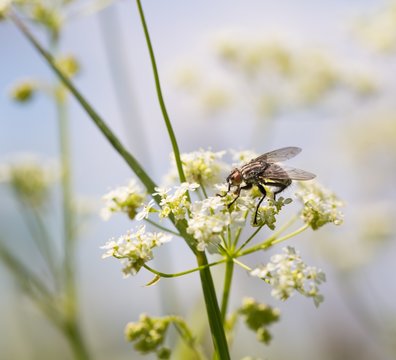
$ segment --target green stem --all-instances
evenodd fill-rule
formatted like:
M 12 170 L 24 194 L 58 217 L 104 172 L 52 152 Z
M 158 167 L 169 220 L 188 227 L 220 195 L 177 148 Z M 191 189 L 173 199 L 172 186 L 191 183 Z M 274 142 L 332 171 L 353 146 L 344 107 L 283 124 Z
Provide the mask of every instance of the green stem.
M 127 150 L 106 124 L 102 118 L 92 107 L 77 89 L 70 80 L 57 66 L 51 54 L 46 51 L 24 24 L 16 15 L 13 11 L 9 11 L 8 16 L 26 37 L 37 51 L 41 54 L 48 64 L 88 114 L 91 119 L 114 148 L 128 164 L 145 186 L 149 194 L 154 193 L 156 185 L 144 170 L 138 162 Z M 159 203 L 159 197 L 153 198 Z
M 197 360 L 203 359 L 204 357 L 202 353 L 198 347 L 195 339 L 192 333 L 187 325 L 183 319 L 177 316 L 171 316 L 168 318 L 170 318 L 177 331 L 180 335 L 181 337 L 194 353 L 196 357 Z
M 233 261 L 233 262 L 241 267 L 246 270 L 250 272 L 251 271 L 253 270 L 248 266 L 240 261 L 234 258 Z
M 66 300 L 65 307 L 65 312 L 66 320 L 63 329 L 65 334 L 68 339 L 76 359 L 84 360 L 90 358 L 87 348 L 80 329 L 78 314 L 78 306 L 77 291 L 75 277 L 75 271 L 76 267 L 75 260 L 76 241 L 75 226 L 75 220 L 72 201 L 73 201 L 71 170 L 70 139 L 69 121 L 67 111 L 67 105 L 66 101 L 67 97 L 66 88 L 61 84 L 56 86 L 55 97 L 59 127 L 60 154 L 61 162 L 61 175 L 63 226 L 63 235 L 64 257 L 63 262 L 65 286 L 65 296 Z
M 259 226 L 261 227 L 258 227 L 248 239 L 241 245 L 237 251 L 238 254 L 258 233 L 262 228 L 264 226 Z
M 170 278 L 179 277 L 188 274 L 208 268 L 225 262 L 226 260 L 223 259 L 216 262 L 205 265 L 192 269 L 181 272 L 171 274 L 167 273 L 160 272 L 150 267 L 146 264 L 143 265 L 144 268 L 156 275 L 161 276 L 159 277 Z
M 38 209 L 35 206 L 28 203 L 22 199 L 18 197 L 19 200 L 17 202 L 20 206 L 20 212 L 32 237 L 35 242 L 37 247 L 49 270 L 51 275 L 56 282 L 58 272 L 56 264 L 56 260 L 54 257 L 55 253 L 51 245 L 50 237 L 47 229 L 42 219 Z
M 213 341 L 215 349 L 215 352 L 219 359 L 224 360 L 229 360 L 230 358 L 228 347 L 220 311 L 217 299 L 213 281 L 209 268 L 204 268 L 200 273 L 201 280 L 207 312 Z M 206 254 L 200 251 L 197 255 L 197 261 L 199 266 L 208 265 Z
M 82 360 L 86 360 L 91 358 L 88 352 L 80 329 L 78 325 L 74 320 L 70 322 L 66 322 L 63 327 L 64 332 L 68 339 L 73 351 L 75 359 Z
M 213 340 L 215 349 L 217 353 L 222 360 L 226 360 L 230 358 L 228 347 L 222 322 L 214 285 L 210 270 L 209 268 L 205 268 L 200 271 L 201 281 Z M 157 94 L 161 109 L 171 142 L 179 175 L 180 182 L 185 182 L 186 180 L 181 160 L 180 153 L 175 135 L 167 112 L 162 93 L 155 57 L 148 30 L 142 6 L 140 0 L 136 0 L 143 28 L 150 56 L 156 86 Z M 205 253 L 197 252 L 192 248 L 196 256 L 198 265 L 199 267 L 208 264 L 208 263 Z M 187 191 L 188 200 L 191 202 L 189 194 Z
M 147 222 L 155 227 L 159 229 L 167 232 L 176 236 L 177 236 L 181 237 L 180 233 L 177 232 L 169 229 L 161 225 L 154 221 L 147 218 L 148 219 L 143 219 Z
M 181 183 L 186 182 L 186 180 L 182 165 L 179 148 L 177 142 L 170 119 L 167 111 L 162 93 L 158 71 L 155 58 L 154 52 L 151 41 L 142 6 L 140 0 L 136 0 L 141 21 L 147 45 L 149 52 L 151 63 L 154 76 L 157 95 L 160 106 L 166 126 L 169 135 L 173 150 L 178 171 L 179 177 Z
M 228 258 L 226 264 L 225 275 L 223 292 L 221 308 L 221 313 L 223 324 L 225 323 L 226 318 L 229 299 L 232 280 L 233 275 L 234 265 L 232 258 Z
M 69 138 L 69 127 L 66 102 L 66 92 L 62 85 L 56 86 L 56 94 L 55 98 L 57 111 L 60 147 L 61 169 L 61 183 L 62 203 L 63 225 L 63 237 L 64 257 L 63 262 L 66 296 L 69 303 L 68 311 L 70 311 L 69 315 L 74 318 L 76 310 L 74 298 L 76 298 L 74 273 L 75 265 L 74 261 L 75 243 L 74 224 L 72 204 L 71 174 Z
M 306 230 L 309 226 L 309 224 L 304 224 L 303 226 L 293 232 L 290 233 L 284 236 L 277 239 L 278 238 L 271 237 L 266 240 L 260 244 L 259 244 L 237 254 L 237 257 L 239 257 L 247 255 L 257 251 L 266 249 L 274 245 L 287 240 L 297 235 Z

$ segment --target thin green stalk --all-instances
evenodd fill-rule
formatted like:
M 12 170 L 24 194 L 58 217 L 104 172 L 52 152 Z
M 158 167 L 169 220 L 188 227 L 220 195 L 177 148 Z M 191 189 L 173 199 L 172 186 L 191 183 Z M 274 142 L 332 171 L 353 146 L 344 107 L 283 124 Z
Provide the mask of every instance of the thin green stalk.
M 229 360 L 230 358 L 228 347 L 221 315 L 216 296 L 213 280 L 209 269 L 205 268 L 200 273 L 201 280 L 208 317 L 213 341 L 217 357 L 222 360 Z M 204 252 L 199 252 L 197 255 L 197 259 L 199 266 L 207 265 L 207 259 Z
M 259 227 L 258 227 L 246 241 L 241 245 L 237 251 L 238 254 L 258 233 L 261 229 L 262 229 L 263 225 Z
M 56 281 L 58 270 L 57 271 L 56 261 L 54 257 L 54 252 L 52 248 L 50 238 L 46 227 L 39 213 L 39 210 L 32 205 L 23 201 L 17 201 L 17 203 L 20 207 L 20 212 L 33 239 L 40 253 L 46 264 L 51 275 L 56 284 Z
M 63 263 L 65 282 L 66 296 L 69 303 L 68 311 L 70 311 L 69 315 L 74 318 L 76 310 L 75 305 L 75 301 L 76 295 L 74 273 L 75 266 L 74 261 L 75 243 L 74 224 L 72 204 L 71 174 L 69 138 L 69 127 L 66 102 L 66 92 L 62 85 L 56 87 L 56 94 L 55 98 L 57 111 L 60 147 L 61 171 L 62 214 L 63 216 L 63 238 L 64 256 Z
M 210 270 L 209 268 L 204 268 L 200 273 L 201 280 L 208 316 L 210 326 L 215 349 L 218 355 L 222 360 L 226 360 L 230 358 L 229 352 L 224 330 L 221 319 L 221 315 L 217 299 L 214 285 Z M 158 99 L 172 145 L 179 175 L 180 182 L 185 182 L 186 180 L 183 168 L 178 145 L 166 108 L 162 93 L 155 57 L 148 30 L 142 6 L 140 0 L 136 0 L 149 52 L 154 76 Z M 194 251 L 199 266 L 206 265 L 208 262 L 205 253 Z M 189 193 L 187 192 L 188 199 L 190 200 Z
M 205 359 L 204 358 L 204 356 L 201 351 L 198 347 L 195 339 L 190 330 L 184 321 L 184 320 L 179 317 L 175 316 L 170 316 L 170 318 L 177 331 L 180 335 L 181 337 L 194 353 L 196 357 L 197 360 Z
M 233 261 L 233 262 L 241 267 L 246 270 L 250 272 L 251 271 L 253 270 L 248 266 L 240 261 L 234 258 Z
M 77 303 L 78 301 L 75 274 L 76 265 L 75 262 L 76 240 L 75 227 L 75 220 L 72 201 L 73 201 L 71 171 L 71 164 L 70 143 L 69 134 L 70 134 L 66 100 L 67 98 L 66 88 L 61 84 L 56 86 L 55 102 L 57 110 L 60 146 L 61 170 L 61 184 L 62 202 L 63 224 L 63 238 L 64 256 L 63 263 L 65 286 L 65 296 L 66 300 L 65 307 L 65 324 L 63 330 L 68 339 L 76 359 L 84 360 L 91 358 L 82 335 L 79 323 Z
M 225 323 L 227 312 L 228 305 L 233 274 L 234 267 L 234 263 L 231 257 L 227 259 L 225 273 L 224 284 L 222 300 L 221 309 L 221 313 L 223 324 Z
M 177 236 L 181 237 L 180 233 L 177 232 L 169 229 L 161 225 L 154 221 L 147 218 L 148 219 L 143 219 L 147 222 L 155 227 L 159 229 L 167 232 L 176 236 Z
M 244 227 L 246 223 L 246 221 L 249 211 L 246 211 L 244 215 L 244 220 L 245 218 L 244 225 L 242 226 L 240 226 L 236 232 L 236 234 L 233 243 L 233 250 L 235 249 L 237 245 L 241 234 Z
M 150 267 L 146 264 L 143 265 L 144 268 L 156 275 L 166 278 L 173 278 L 178 277 L 202 270 L 225 262 L 227 260 L 223 259 L 216 262 L 211 263 L 195 268 L 181 272 L 171 274 L 167 273 L 160 272 Z
M 8 16 L 26 37 L 37 51 L 41 54 L 48 64 L 88 114 L 91 119 L 107 139 L 116 151 L 120 154 L 144 185 L 150 194 L 154 192 L 156 185 L 144 170 L 138 162 L 128 151 L 114 134 L 101 117 L 92 107 L 77 89 L 70 80 L 57 66 L 51 54 L 47 52 L 24 24 L 16 15 L 13 11 L 9 11 Z M 158 197 L 154 197 L 156 201 L 159 201 Z
M 284 236 L 277 239 L 272 237 L 269 238 L 265 241 L 244 251 L 238 253 L 237 256 L 238 257 L 244 256 L 252 253 L 257 251 L 266 249 L 274 245 L 287 240 L 297 235 L 306 230 L 309 226 L 309 224 L 304 224 L 303 226 L 293 232 L 290 233 Z
M 178 171 L 179 177 L 181 183 L 186 182 L 186 180 L 182 165 L 179 149 L 174 131 L 167 111 L 162 93 L 159 76 L 154 53 L 150 37 L 143 10 L 140 0 L 136 0 L 143 29 L 150 57 L 155 83 L 157 95 L 160 106 L 166 126 L 169 135 L 173 150 Z

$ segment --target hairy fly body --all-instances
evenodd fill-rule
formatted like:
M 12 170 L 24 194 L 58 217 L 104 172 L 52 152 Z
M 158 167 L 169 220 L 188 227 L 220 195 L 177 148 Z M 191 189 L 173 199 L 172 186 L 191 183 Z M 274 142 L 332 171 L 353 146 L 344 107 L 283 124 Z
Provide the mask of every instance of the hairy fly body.
M 284 161 L 294 157 L 302 150 L 297 147 L 286 147 L 266 153 L 256 158 L 239 168 L 233 169 L 227 178 L 228 188 L 227 193 L 231 192 L 231 187 L 235 187 L 234 193 L 237 197 L 227 206 L 230 207 L 239 198 L 241 190 L 247 190 L 256 185 L 262 194 L 256 208 L 253 224 L 257 225 L 257 216 L 258 210 L 262 202 L 265 198 L 267 194 L 265 186 L 270 186 L 273 190 L 274 201 L 277 195 L 291 185 L 292 180 L 310 180 L 317 176 L 306 171 L 277 164 L 277 162 Z M 222 195 L 217 194 L 223 197 L 227 194 Z

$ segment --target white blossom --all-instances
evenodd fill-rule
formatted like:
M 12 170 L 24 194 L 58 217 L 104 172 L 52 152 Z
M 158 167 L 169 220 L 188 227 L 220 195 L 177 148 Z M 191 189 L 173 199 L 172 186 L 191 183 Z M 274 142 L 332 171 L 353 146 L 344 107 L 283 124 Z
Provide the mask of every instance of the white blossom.
M 211 186 L 216 183 L 221 181 L 227 165 L 221 160 L 225 153 L 225 151 L 216 152 L 201 149 L 195 152 L 181 154 L 181 160 L 186 178 L 189 183 L 197 183 L 203 186 Z M 173 168 L 171 171 L 166 177 L 168 183 L 174 183 L 177 178 L 178 178 L 174 156 L 172 153 Z
M 342 224 L 343 220 L 343 215 L 339 209 L 344 203 L 338 199 L 334 193 L 315 182 L 299 183 L 300 190 L 296 193 L 297 197 L 301 200 L 304 206 L 302 213 L 302 217 L 305 222 L 311 226 L 311 228 L 315 230 L 328 223 L 332 223 L 336 225 Z
M 102 198 L 106 205 L 102 209 L 100 214 L 101 214 L 102 219 L 107 220 L 111 217 L 113 213 L 118 212 L 123 212 L 127 214 L 130 219 L 135 218 L 138 210 L 142 205 L 146 195 L 141 188 L 137 183 L 135 179 L 131 179 L 127 186 L 123 186 L 116 188 L 105 194 Z
M 161 232 L 155 233 L 145 231 L 145 226 L 140 226 L 136 232 L 129 231 L 124 235 L 120 236 L 116 241 L 113 237 L 105 245 L 100 247 L 106 251 L 101 258 L 113 257 L 120 259 L 123 266 L 123 270 L 125 277 L 136 274 L 145 263 L 152 259 L 153 255 L 152 250 L 171 240 L 172 236 Z
M 160 218 L 166 218 L 172 213 L 176 220 L 181 220 L 186 218 L 188 210 L 190 209 L 191 205 L 188 199 L 187 194 L 188 191 L 195 191 L 200 185 L 196 183 L 188 183 L 186 182 L 174 187 L 174 191 L 175 192 L 171 193 L 172 189 L 166 188 L 157 188 L 154 190 L 158 191 L 152 195 L 158 195 L 161 197 L 159 214 Z
M 292 296 L 296 290 L 306 297 L 312 297 L 317 307 L 323 300 L 323 296 L 319 292 L 318 286 L 326 280 L 324 272 L 314 267 L 308 266 L 303 262 L 298 252 L 292 247 L 289 246 L 284 248 L 282 254 L 273 255 L 270 262 L 263 266 L 253 269 L 250 274 L 263 279 L 272 286 L 271 295 L 280 300 L 285 300 Z

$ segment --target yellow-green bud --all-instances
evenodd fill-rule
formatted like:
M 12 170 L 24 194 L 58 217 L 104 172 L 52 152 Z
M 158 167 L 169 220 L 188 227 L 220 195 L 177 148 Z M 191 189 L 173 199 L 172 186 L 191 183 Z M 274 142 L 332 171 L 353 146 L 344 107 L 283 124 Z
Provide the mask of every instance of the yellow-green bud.
M 36 89 L 36 87 L 33 81 L 27 80 L 17 84 L 11 89 L 11 93 L 10 94 L 12 99 L 18 102 L 28 102 L 33 96 Z
M 56 61 L 57 65 L 61 70 L 62 72 L 70 77 L 74 76 L 75 75 L 80 71 L 80 66 L 78 62 L 75 57 L 71 55 L 67 55 L 60 58 Z

